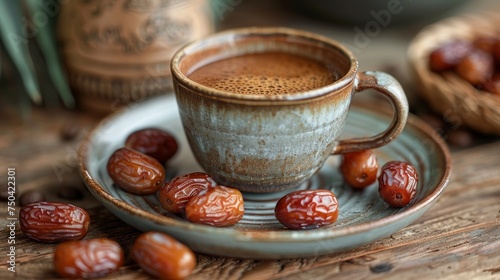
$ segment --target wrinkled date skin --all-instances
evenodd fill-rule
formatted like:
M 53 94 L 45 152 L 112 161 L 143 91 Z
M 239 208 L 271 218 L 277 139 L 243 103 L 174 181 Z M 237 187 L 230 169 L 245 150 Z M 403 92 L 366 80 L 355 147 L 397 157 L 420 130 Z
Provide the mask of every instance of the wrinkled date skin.
M 54 256 L 54 267 L 58 275 L 68 278 L 98 278 L 103 277 L 119 269 L 124 264 L 124 254 L 122 249 L 118 243 L 108 238 L 96 238 L 96 239 L 73 241 L 67 241 L 56 246 Z
M 52 243 L 73 240 L 79 240 L 86 236 L 90 221 L 89 214 L 83 209 L 72 204 L 51 202 L 34 202 L 23 207 L 20 211 L 20 224 L 22 232 L 27 236 L 35 240 L 43 242 Z
M 185 214 L 187 220 L 194 223 L 203 224 L 219 227 L 224 227 L 233 225 L 240 221 L 244 214 L 244 202 L 242 194 L 239 190 L 223 186 L 218 185 L 216 186 L 202 190 L 198 195 L 194 196 L 186 203 Z
M 183 212 L 188 200 L 192 197 L 196 195 L 201 191 L 210 187 L 216 186 L 217 184 L 208 174 L 201 172 L 195 172 L 178 176 L 166 183 L 158 193 L 159 201 L 163 208 L 173 213 L 179 213 Z
M 418 174 L 416 168 L 412 165 L 406 162 L 396 161 L 392 161 L 385 164 L 382 168 L 381 173 L 378 179 L 379 183 L 378 191 L 381 198 L 389 205 L 395 207 L 403 207 L 409 204 L 415 196 L 418 182 Z
M 120 148 L 111 155 L 107 165 L 107 170 L 109 175 L 117 185 L 126 191 L 135 194 L 141 195 L 152 194 L 158 191 L 163 185 L 165 177 L 165 171 L 162 165 L 155 159 L 139 152 L 128 148 Z
M 190 275 L 196 265 L 196 258 L 194 254 L 188 247 L 166 234 L 158 232 L 147 232 L 140 235 L 135 241 L 131 250 L 131 256 L 145 272 L 155 277 L 162 279 L 183 279 Z
M 313 229 L 318 228 L 332 224 L 337 220 L 339 209 L 337 199 L 331 191 L 327 190 L 302 190 L 298 191 L 295 191 L 288 194 L 279 200 L 275 208 L 275 216 L 280 223 L 291 229 Z
M 125 146 L 143 153 L 156 159 L 161 163 L 164 164 L 175 155 L 178 149 L 178 145 L 176 139 L 172 135 L 165 131 L 159 129 L 153 128 L 147 128 L 140 130 L 136 131 L 130 134 L 126 140 Z
M 340 169 L 346 183 L 354 188 L 361 189 L 366 187 L 374 183 L 377 179 L 377 175 L 379 166 L 377 158 L 374 153 L 370 150 L 358 151 L 360 152 L 347 153 L 343 155 L 341 164 Z

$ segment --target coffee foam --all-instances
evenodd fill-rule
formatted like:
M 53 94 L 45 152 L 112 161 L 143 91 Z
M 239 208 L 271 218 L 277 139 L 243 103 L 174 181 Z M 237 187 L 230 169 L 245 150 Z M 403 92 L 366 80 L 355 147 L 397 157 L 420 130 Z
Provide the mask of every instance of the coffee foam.
M 298 55 L 279 52 L 266 52 L 268 53 L 248 54 L 221 60 L 208 64 L 197 69 L 189 76 L 190 79 L 201 84 L 220 90 L 233 93 L 252 95 L 276 95 L 289 94 L 307 91 L 325 86 L 335 81 L 334 74 L 322 63 L 318 61 Z

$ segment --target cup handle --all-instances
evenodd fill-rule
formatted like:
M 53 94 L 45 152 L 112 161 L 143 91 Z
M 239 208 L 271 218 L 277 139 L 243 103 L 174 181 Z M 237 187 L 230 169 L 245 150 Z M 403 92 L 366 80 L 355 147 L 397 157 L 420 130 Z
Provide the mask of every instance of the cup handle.
M 357 74 L 355 85 L 355 93 L 367 89 L 373 89 L 387 97 L 391 102 L 394 112 L 392 122 L 386 130 L 377 135 L 369 137 L 339 140 L 338 144 L 333 150 L 332 154 L 339 154 L 363 150 L 376 148 L 387 144 L 394 140 L 403 130 L 407 120 L 409 108 L 407 99 L 403 89 L 397 80 L 387 73 L 375 71 L 366 71 Z

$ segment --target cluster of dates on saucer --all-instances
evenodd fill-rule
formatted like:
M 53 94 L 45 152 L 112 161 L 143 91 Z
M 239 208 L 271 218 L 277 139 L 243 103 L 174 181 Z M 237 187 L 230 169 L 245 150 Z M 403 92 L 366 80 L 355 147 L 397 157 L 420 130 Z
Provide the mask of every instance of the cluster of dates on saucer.
M 407 205 L 412 201 L 416 194 L 418 182 L 418 173 L 416 168 L 410 163 L 403 161 L 388 161 L 380 170 L 380 174 L 378 173 L 379 169 L 378 159 L 371 149 L 361 151 L 343 154 L 340 166 L 340 170 L 345 182 L 354 189 L 363 189 L 378 181 L 378 192 L 381 198 L 388 204 L 393 207 L 403 207 Z
M 239 190 L 217 184 L 208 174 L 201 172 L 196 172 L 180 175 L 169 181 L 165 181 L 165 165 L 176 153 L 178 149 L 178 144 L 175 138 L 167 132 L 156 128 L 146 128 L 135 131 L 128 136 L 125 142 L 125 147 L 116 150 L 110 157 L 107 164 L 107 171 L 115 185 L 130 193 L 141 195 L 157 194 L 162 207 L 170 212 L 182 215 L 190 222 L 220 227 L 235 225 L 243 216 L 244 210 L 243 196 Z
M 354 189 L 361 190 L 366 188 L 374 183 L 378 180 L 378 192 L 382 200 L 389 205 L 393 207 L 403 207 L 409 204 L 415 196 L 418 182 L 418 174 L 416 168 L 408 162 L 400 161 L 388 161 L 380 170 L 380 176 L 378 159 L 372 150 L 363 150 L 357 152 L 347 153 L 343 155 L 339 169 L 345 182 Z M 330 190 L 322 189 L 316 190 L 302 190 L 291 192 L 279 200 L 275 208 L 275 215 L 278 221 L 290 229 L 313 229 L 323 227 L 332 224 L 338 219 L 339 209 L 337 198 Z
M 163 208 L 173 213 L 183 214 L 187 220 L 193 223 L 202 224 L 218 227 L 232 226 L 242 219 L 244 212 L 244 202 L 242 194 L 239 190 L 217 184 L 208 174 L 201 172 L 195 172 L 178 176 L 165 184 L 158 193 L 159 201 Z
M 477 88 L 495 94 L 500 95 L 500 38 L 492 36 L 481 36 L 470 40 L 462 39 L 458 39 L 444 43 L 432 51 L 429 56 L 429 68 L 435 73 L 453 72 L 472 85 Z
M 178 147 L 175 139 L 166 132 L 150 129 L 143 129 L 133 133 L 128 137 L 124 148 L 118 149 L 110 158 L 107 165 L 108 172 L 115 184 L 128 192 L 141 195 L 156 193 L 162 207 L 169 212 L 181 215 L 190 222 L 218 227 L 225 227 L 234 225 L 240 221 L 244 214 L 244 201 L 241 192 L 236 189 L 220 185 L 206 173 L 198 172 L 182 174 L 165 183 L 164 165 L 175 153 Z M 363 189 L 374 183 L 378 179 L 380 197 L 388 204 L 394 207 L 403 207 L 409 204 L 415 195 L 418 179 L 417 169 L 407 162 L 394 161 L 389 162 L 381 168 L 379 177 L 379 163 L 372 150 L 364 150 L 343 155 L 340 170 L 346 183 L 356 189 Z M 324 189 L 294 191 L 282 197 L 275 206 L 274 213 L 277 220 L 289 229 L 313 229 L 330 225 L 337 220 L 339 212 L 338 201 L 332 191 Z
M 163 185 L 165 178 L 165 164 L 174 156 L 177 151 L 178 147 L 176 139 L 170 134 L 163 130 L 155 128 L 146 128 L 134 132 L 129 135 L 125 142 L 125 147 L 116 150 L 109 159 L 106 167 L 109 175 L 116 185 L 128 192 L 140 195 L 144 195 L 156 193 Z

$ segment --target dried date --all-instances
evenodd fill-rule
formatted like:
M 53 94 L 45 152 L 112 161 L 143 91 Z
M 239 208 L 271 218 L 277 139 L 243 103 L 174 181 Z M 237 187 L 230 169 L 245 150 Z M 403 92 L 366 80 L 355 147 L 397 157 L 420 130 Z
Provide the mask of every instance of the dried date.
M 124 254 L 122 249 L 118 243 L 108 238 L 96 238 L 96 239 L 73 241 L 67 241 L 56 246 L 54 256 L 54 266 L 56 273 L 62 277 L 71 278 L 98 278 L 103 277 L 119 269 L 124 264 Z
M 139 152 L 128 148 L 121 148 L 114 152 L 111 156 L 107 164 L 107 170 L 110 177 L 112 178 L 116 185 L 128 192 L 141 195 L 152 194 L 158 191 L 163 185 L 165 177 L 165 171 L 162 165 L 155 159 Z
M 213 187 L 203 190 L 197 195 L 192 197 L 187 203 L 185 209 L 185 215 L 187 220 L 194 223 L 203 224 L 219 227 L 224 227 L 233 225 L 240 221 L 244 214 L 244 203 L 242 195 L 239 190 L 223 186 L 218 185 Z
M 153 128 L 146 128 L 134 132 L 127 137 L 125 144 L 126 147 L 136 150 L 143 153 L 156 159 L 161 163 L 164 164 L 175 155 L 178 149 L 178 145 L 176 139 L 172 135 L 165 131 L 159 129 Z
M 499 93 L 497 80 L 494 76 L 498 75 L 498 71 L 500 64 L 500 40 L 493 36 L 486 36 L 478 36 L 470 41 L 461 40 L 457 40 L 445 43 L 430 53 L 429 58 L 429 67 L 432 71 L 440 73 L 445 71 L 452 70 L 464 80 L 478 89 L 486 91 L 495 94 Z
M 491 78 L 494 72 L 495 63 L 493 58 L 491 54 L 485 52 L 480 50 L 475 50 L 464 57 L 456 67 L 456 71 L 462 78 L 468 82 L 473 85 L 479 85 L 485 82 Z
M 34 202 L 23 207 L 20 211 L 20 224 L 22 232 L 27 236 L 35 240 L 43 242 L 59 242 L 71 240 L 78 240 L 83 238 L 87 233 L 90 221 L 88 213 L 83 209 L 72 204 L 51 202 Z
M 302 190 L 291 192 L 279 200 L 275 208 L 275 216 L 280 223 L 291 229 L 313 229 L 329 225 L 335 222 L 338 217 L 339 208 L 337 199 L 331 191 L 319 189 L 321 190 Z
M 388 204 L 394 207 L 403 207 L 409 204 L 415 196 L 418 182 L 418 176 L 417 169 L 409 163 L 401 161 L 391 161 L 382 166 L 381 173 L 378 179 L 379 183 L 378 191 L 381 198 Z
M 431 52 L 429 59 L 429 66 L 432 71 L 437 72 L 442 72 L 447 70 L 451 70 L 456 67 L 459 63 L 473 48 L 472 44 L 466 41 L 458 41 L 454 41 L 446 43 Z
M 144 271 L 153 276 L 163 279 L 182 279 L 190 275 L 196 265 L 196 258 L 194 254 L 188 247 L 166 234 L 158 232 L 146 232 L 139 236 L 134 243 L 131 249 L 131 256 L 139 265 Z
M 357 152 L 347 153 L 343 155 L 342 160 L 340 167 L 341 172 L 345 181 L 349 185 L 354 188 L 360 189 L 365 188 L 375 182 L 377 178 L 378 169 L 379 167 L 377 158 L 375 154 L 370 150 L 365 150 Z
M 494 37 L 490 36 L 482 36 L 475 38 L 473 41 L 473 47 L 476 49 L 484 51 L 488 53 L 492 54 L 493 52 L 494 45 L 498 42 L 498 39 Z
M 216 185 L 216 183 L 208 174 L 201 172 L 196 172 L 178 176 L 166 183 L 158 193 L 159 201 L 163 208 L 173 213 L 180 213 L 184 210 L 188 200 L 203 190 Z

